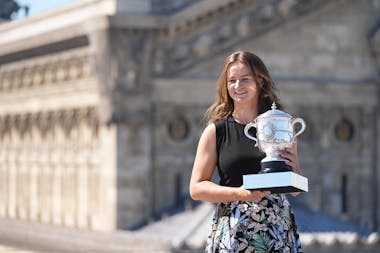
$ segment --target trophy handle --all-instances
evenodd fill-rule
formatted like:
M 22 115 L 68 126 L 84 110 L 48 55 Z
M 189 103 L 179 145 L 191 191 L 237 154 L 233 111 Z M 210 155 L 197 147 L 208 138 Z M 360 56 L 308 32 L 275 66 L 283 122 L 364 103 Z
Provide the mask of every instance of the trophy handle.
M 244 131 L 245 135 L 250 139 L 255 141 L 255 145 L 256 147 L 258 146 L 257 139 L 257 138 L 251 135 L 250 136 L 249 130 L 251 127 L 255 127 L 256 129 L 256 124 L 255 122 L 251 122 L 249 123 L 245 126 Z
M 296 123 L 300 123 L 301 124 L 301 128 L 294 136 L 294 138 L 301 134 L 302 133 L 303 133 L 306 127 L 305 121 L 304 120 L 300 118 L 297 118 L 293 120 L 292 124 L 293 128 Z

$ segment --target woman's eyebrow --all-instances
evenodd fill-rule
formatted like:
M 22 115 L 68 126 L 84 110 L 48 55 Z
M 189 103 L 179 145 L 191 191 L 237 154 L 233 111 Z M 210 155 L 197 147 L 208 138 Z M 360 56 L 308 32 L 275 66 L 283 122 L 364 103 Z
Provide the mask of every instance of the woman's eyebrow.
M 235 75 L 237 76 L 233 75 L 229 77 L 231 78 L 240 77 L 249 77 L 252 75 L 248 74 L 245 74 L 241 75 Z

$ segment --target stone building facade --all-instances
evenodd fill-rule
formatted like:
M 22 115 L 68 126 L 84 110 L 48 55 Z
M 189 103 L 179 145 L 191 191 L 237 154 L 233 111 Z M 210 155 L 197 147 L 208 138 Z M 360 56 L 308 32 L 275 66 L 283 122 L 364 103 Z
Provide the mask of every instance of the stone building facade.
M 310 209 L 358 224 L 371 230 L 378 230 L 380 219 L 380 164 L 379 65 L 380 59 L 379 0 L 344 1 L 307 0 L 258 1 L 238 0 L 177 1 L 129 0 L 86 0 L 42 15 L 0 25 L 0 217 L 33 221 L 61 226 L 106 231 L 134 228 L 182 202 L 188 194 L 188 184 L 197 143 L 203 127 L 201 123 L 203 114 L 214 98 L 215 82 L 225 57 L 233 51 L 240 49 L 253 51 L 265 61 L 277 85 L 281 100 L 290 114 L 305 118 L 308 126 L 299 143 L 299 154 L 304 173 L 310 179 L 310 191 L 298 199 Z

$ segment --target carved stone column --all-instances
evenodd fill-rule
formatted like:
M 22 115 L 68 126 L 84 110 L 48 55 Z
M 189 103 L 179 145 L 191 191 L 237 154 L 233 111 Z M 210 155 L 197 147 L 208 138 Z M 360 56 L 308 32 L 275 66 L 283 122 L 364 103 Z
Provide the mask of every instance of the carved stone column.
M 95 228 L 109 229 L 122 228 L 130 228 L 146 220 L 150 212 L 149 208 L 151 200 L 150 178 L 151 164 L 151 132 L 150 128 L 151 110 L 150 82 L 151 58 L 154 42 L 154 37 L 151 31 L 146 31 L 109 27 L 109 28 L 91 31 L 89 36 L 92 49 L 95 53 L 93 64 L 97 76 L 100 93 L 99 113 L 100 123 L 99 128 L 101 148 L 100 155 L 101 159 L 100 164 L 101 178 L 100 187 L 102 188 L 101 195 L 102 210 L 96 220 L 98 224 L 93 224 Z
M 374 203 L 374 207 L 372 215 L 372 218 L 374 226 L 373 230 L 379 230 L 380 226 L 380 203 L 379 199 L 380 195 L 380 187 L 377 185 L 380 180 L 380 156 L 378 155 L 380 150 L 380 93 L 380 17 L 378 16 L 376 21 L 370 26 L 367 34 L 367 38 L 372 60 L 376 71 L 377 89 L 377 104 L 376 109 L 377 113 L 376 118 L 376 130 L 374 138 L 376 139 L 376 145 L 373 158 L 376 161 L 373 168 L 373 175 L 372 198 Z
M 7 180 L 6 175 L 7 171 L 6 162 L 5 160 L 7 156 L 6 155 L 5 146 L 6 148 L 5 140 L 6 130 L 5 117 L 1 115 L 0 118 L 0 139 L 2 140 L 0 143 L 0 151 L 1 149 L 0 156 L 0 216 L 3 217 L 6 215 L 6 190 Z

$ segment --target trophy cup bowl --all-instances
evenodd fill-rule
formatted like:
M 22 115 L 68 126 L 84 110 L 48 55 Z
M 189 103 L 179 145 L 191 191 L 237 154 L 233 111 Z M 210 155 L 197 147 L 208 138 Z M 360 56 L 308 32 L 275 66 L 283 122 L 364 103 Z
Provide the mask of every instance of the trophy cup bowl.
M 276 104 L 272 103 L 272 109 L 258 116 L 253 122 L 249 123 L 245 127 L 244 132 L 247 137 L 255 141 L 257 147 L 267 155 L 261 162 L 261 169 L 259 174 L 268 174 L 268 176 L 263 176 L 269 179 L 275 179 L 282 175 L 278 174 L 271 174 L 281 172 L 289 174 L 292 180 L 294 178 L 299 179 L 299 177 L 303 177 L 293 172 L 291 167 L 285 163 L 286 160 L 278 156 L 278 152 L 286 148 L 291 148 L 297 136 L 301 134 L 305 129 L 306 125 L 303 119 L 299 118 L 294 118 L 290 115 L 280 110 L 276 109 Z M 282 192 L 290 190 L 295 191 L 307 191 L 307 178 L 306 181 L 306 189 L 304 183 L 300 190 L 293 187 L 287 188 L 287 186 L 279 186 L 284 184 L 284 178 L 276 180 L 279 181 L 277 186 L 276 182 L 269 186 L 263 188 Z M 256 127 L 256 136 L 252 136 L 249 131 L 252 127 Z M 294 126 L 299 123 L 302 127 L 294 134 Z M 278 186 L 279 189 L 274 189 Z M 253 187 L 257 187 L 254 184 Z

